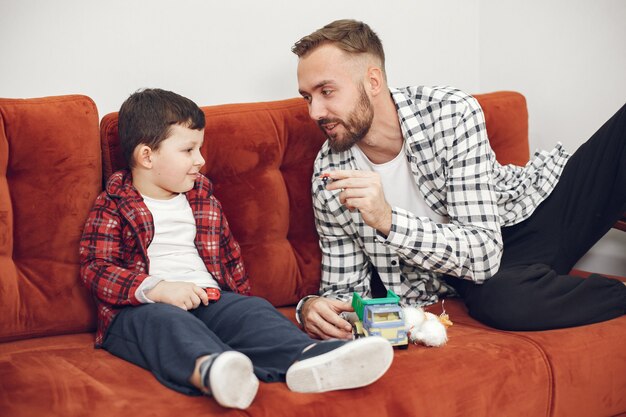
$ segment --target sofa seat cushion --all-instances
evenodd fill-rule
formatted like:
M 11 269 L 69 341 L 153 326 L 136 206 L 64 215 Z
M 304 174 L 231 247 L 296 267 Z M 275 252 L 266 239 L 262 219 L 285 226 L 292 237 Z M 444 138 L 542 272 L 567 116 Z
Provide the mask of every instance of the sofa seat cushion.
M 132 414 L 142 415 L 141 410 L 149 410 L 152 416 L 172 416 L 182 412 L 191 415 L 217 414 L 279 417 L 333 415 L 344 417 L 370 415 L 455 415 L 474 416 L 497 415 L 547 415 L 552 392 L 552 372 L 545 355 L 536 343 L 520 335 L 488 330 L 460 323 L 450 328 L 450 340 L 444 348 L 430 348 L 412 345 L 406 350 L 396 350 L 391 370 L 377 383 L 362 389 L 318 394 L 298 394 L 290 392 L 284 383 L 262 383 L 256 399 L 248 410 L 224 412 L 214 401 L 201 397 L 189 397 L 165 388 L 145 370 L 117 358 L 105 351 L 93 349 L 93 333 L 87 333 L 17 341 L 0 344 L 0 408 L 2 415 L 17 417 L 39 415 L 83 415 L 93 417 Z M 294 315 L 292 309 L 281 309 L 289 317 Z
M 543 353 L 548 364 L 553 382 L 552 401 L 552 409 L 549 415 L 575 417 L 586 417 L 594 415 L 616 415 L 626 409 L 626 374 L 626 348 L 624 344 L 626 337 L 626 316 L 597 324 L 558 330 L 530 332 L 509 332 L 492 329 L 470 317 L 464 304 L 459 300 L 447 300 L 444 305 L 447 313 L 455 324 L 448 329 L 450 344 L 456 336 L 457 325 L 517 336 L 527 342 L 535 344 Z M 439 315 L 442 311 L 442 307 L 439 303 L 426 308 L 433 313 Z M 576 275 L 587 276 L 587 272 L 573 271 Z M 444 347 L 440 354 L 446 355 Z
M 94 336 L 92 332 L 72 335 L 55 336 L 4 343 L 0 347 L 0 415 L 16 417 L 49 416 L 83 416 L 87 417 L 135 415 L 168 416 L 183 414 L 188 415 L 222 415 L 222 408 L 215 403 L 204 398 L 187 396 L 166 388 L 146 371 L 93 346 Z M 244 416 L 243 412 L 232 411 L 223 415 Z M 145 415 L 141 410 L 149 410 Z

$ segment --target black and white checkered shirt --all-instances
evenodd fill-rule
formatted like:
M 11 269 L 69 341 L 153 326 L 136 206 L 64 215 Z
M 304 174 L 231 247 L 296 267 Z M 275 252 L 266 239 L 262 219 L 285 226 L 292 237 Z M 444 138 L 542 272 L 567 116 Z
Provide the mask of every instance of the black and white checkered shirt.
M 525 167 L 499 165 L 487 138 L 483 113 L 477 101 L 459 90 L 447 87 L 420 87 L 391 89 L 405 142 L 405 149 L 412 173 L 423 198 L 433 211 L 449 218 L 449 224 L 440 224 L 397 207 L 392 209 L 392 227 L 389 236 L 384 237 L 364 222 L 358 211 L 351 212 L 339 202 L 338 191 L 327 191 L 319 177 L 323 171 L 358 169 L 352 151 L 333 152 L 326 142 L 316 158 L 312 183 L 313 202 L 322 255 L 322 274 L 320 294 L 349 301 L 353 291 L 370 297 L 371 267 L 375 268 L 386 287 L 399 295 L 405 304 L 429 304 L 437 301 L 439 297 L 452 291 L 439 276 L 446 274 L 480 283 L 492 276 L 499 268 L 502 251 L 501 227 L 515 224 L 529 217 L 554 188 L 569 157 L 559 144 L 551 152 L 537 152 Z

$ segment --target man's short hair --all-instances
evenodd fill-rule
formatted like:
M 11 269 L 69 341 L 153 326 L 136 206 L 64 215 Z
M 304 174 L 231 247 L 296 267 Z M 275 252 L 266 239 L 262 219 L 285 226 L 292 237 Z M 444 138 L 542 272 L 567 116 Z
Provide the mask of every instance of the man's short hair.
M 370 54 L 380 60 L 381 68 L 384 73 L 385 59 L 384 49 L 381 41 L 376 33 L 366 24 L 362 22 L 350 19 L 343 19 L 332 22 L 297 41 L 292 48 L 292 52 L 301 58 L 322 44 L 330 43 L 338 47 L 342 50 L 350 54 L 361 54 L 365 53 Z
M 191 100 L 170 91 L 159 89 L 142 89 L 132 94 L 121 106 L 118 117 L 118 133 L 123 154 L 129 168 L 133 168 L 135 164 L 133 153 L 136 147 L 142 143 L 154 150 L 158 149 L 161 142 L 169 137 L 172 125 L 180 125 L 195 130 L 202 130 L 205 126 L 205 116 L 201 109 Z

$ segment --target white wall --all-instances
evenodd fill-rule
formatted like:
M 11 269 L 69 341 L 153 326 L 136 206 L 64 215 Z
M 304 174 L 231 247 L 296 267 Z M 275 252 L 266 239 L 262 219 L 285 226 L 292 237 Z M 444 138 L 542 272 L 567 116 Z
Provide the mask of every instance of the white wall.
M 55 0 L 0 0 L 0 97 L 32 97 L 76 93 L 88 95 L 97 103 L 101 115 L 117 110 L 127 96 L 140 87 L 159 87 L 179 92 L 202 105 L 282 99 L 297 96 L 296 59 L 289 49 L 298 38 L 337 18 L 353 18 L 366 21 L 380 34 L 386 50 L 390 85 L 398 86 L 418 84 L 450 84 L 472 93 L 506 89 L 518 90 L 527 96 L 530 114 L 531 147 L 551 148 L 557 139 L 573 151 L 626 99 L 626 0 L 388 0 L 317 0 L 239 0 L 221 1 L 199 0 Z M 586 268 L 608 273 L 626 274 L 626 234 L 614 234 L 600 251 L 591 255 Z
M 568 150 L 574 151 L 626 102 L 626 0 L 480 0 L 480 85 L 482 91 L 512 89 L 525 93 L 529 109 L 531 149 L 550 149 L 560 140 Z M 575 266 L 580 269 L 625 275 L 626 271 L 626 233 L 612 230 Z
M 173 90 L 191 98 L 201 105 L 280 99 L 298 96 L 295 70 L 298 58 L 290 52 L 291 45 L 301 37 L 335 19 L 354 18 L 366 21 L 383 37 L 392 67 L 390 81 L 408 85 L 417 82 L 454 84 L 471 91 L 478 90 L 478 0 L 388 2 L 383 9 L 379 0 L 318 0 L 314 2 L 297 0 L 268 1 L 248 0 L 213 1 L 205 0 L 110 0 L 106 1 L 70 0 L 0 0 L 0 55 L 3 63 L 0 67 L 0 96 L 23 97 L 75 93 L 87 94 L 95 100 L 102 115 L 116 110 L 129 94 L 141 87 L 159 87 Z M 455 64 L 464 61 L 462 70 Z

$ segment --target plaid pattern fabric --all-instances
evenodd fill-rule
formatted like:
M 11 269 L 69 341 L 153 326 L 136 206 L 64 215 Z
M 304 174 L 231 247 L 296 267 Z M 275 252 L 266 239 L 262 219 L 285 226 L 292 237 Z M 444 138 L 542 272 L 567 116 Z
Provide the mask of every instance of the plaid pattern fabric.
M 134 293 L 148 275 L 149 267 L 147 249 L 154 236 L 154 225 L 152 217 L 141 196 L 133 186 L 130 171 L 118 171 L 112 175 L 107 183 L 106 190 L 99 195 L 86 221 L 80 245 L 81 277 L 95 299 L 98 317 L 98 327 L 96 335 L 96 346 L 100 346 L 106 331 L 116 314 L 124 307 L 141 304 Z M 249 294 L 250 289 L 239 246 L 233 237 L 219 202 L 212 194 L 212 185 L 206 177 L 199 173 L 194 188 L 185 194 L 195 216 L 197 229 L 195 243 L 199 253 L 209 271 L 221 287 L 242 294 Z
M 358 211 L 352 213 L 339 203 L 338 191 L 327 191 L 319 177 L 322 172 L 339 169 L 358 169 L 351 150 L 336 153 L 325 143 L 316 159 L 312 184 L 313 202 L 322 255 L 322 277 L 319 294 L 349 301 L 353 291 L 370 297 L 371 268 L 375 268 L 386 287 L 399 295 L 405 304 L 429 304 L 437 301 L 439 297 L 454 292 L 439 276 L 446 274 L 481 283 L 498 270 L 502 252 L 501 227 L 514 224 L 526 219 L 554 188 L 569 157 L 559 144 L 550 152 L 537 153 L 525 167 L 503 166 L 498 163 L 488 141 L 482 109 L 473 97 L 451 87 L 409 87 L 391 90 L 405 141 L 405 150 L 416 182 L 427 204 L 437 213 L 449 217 L 449 224 L 438 224 L 397 207 L 392 209 L 392 230 L 386 238 L 364 223 Z

